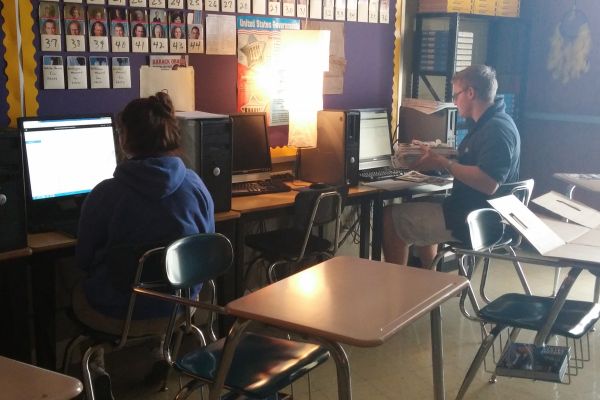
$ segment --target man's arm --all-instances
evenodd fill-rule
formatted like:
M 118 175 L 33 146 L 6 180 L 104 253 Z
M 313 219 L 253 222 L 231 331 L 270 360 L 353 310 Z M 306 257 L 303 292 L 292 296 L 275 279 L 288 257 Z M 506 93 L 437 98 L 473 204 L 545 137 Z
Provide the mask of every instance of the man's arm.
M 469 186 L 485 194 L 490 195 L 494 194 L 500 185 L 492 178 L 477 166 L 462 165 L 455 161 L 435 153 L 427 145 L 420 145 L 423 155 L 411 168 L 422 170 L 446 170 L 457 179 Z

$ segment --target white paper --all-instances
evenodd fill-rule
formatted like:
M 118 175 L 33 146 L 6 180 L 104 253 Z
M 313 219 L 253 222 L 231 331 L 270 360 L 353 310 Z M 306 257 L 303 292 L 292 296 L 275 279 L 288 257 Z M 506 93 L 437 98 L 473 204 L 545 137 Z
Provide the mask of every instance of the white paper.
M 85 50 L 85 36 L 83 35 L 66 35 L 66 48 L 67 52 L 84 52 Z
M 221 10 L 222 12 L 235 13 L 235 0 L 221 0 Z
M 168 0 L 167 4 L 167 8 L 172 9 L 184 9 L 184 0 Z
M 106 36 L 90 36 L 89 39 L 89 46 L 90 52 L 108 52 L 109 50 L 108 43 L 108 37 Z
M 126 0 L 108 0 L 108 5 L 125 6 L 126 6 Z
M 187 51 L 187 42 L 185 38 L 183 39 L 170 39 L 169 42 L 169 52 L 172 53 L 186 53 Z
M 282 7 L 282 15 L 288 17 L 294 17 L 296 14 L 296 9 L 295 0 L 283 0 Z
M 149 7 L 152 8 L 165 8 L 166 6 L 166 0 L 149 0 Z
M 150 41 L 150 48 L 152 53 L 167 53 L 168 51 L 168 41 L 170 41 L 166 38 L 151 38 Z
M 251 0 L 237 0 L 237 12 L 240 13 L 249 14 L 251 11 Z
M 67 56 L 67 81 L 68 89 L 88 89 L 88 84 L 86 62 L 86 58 L 82 56 Z
M 390 13 L 389 7 L 390 3 L 389 0 L 380 0 L 379 15 L 379 22 L 381 23 L 385 23 L 385 24 L 389 23 L 389 11 Z
M 335 20 L 342 21 L 346 20 L 346 1 L 344 0 L 336 0 L 335 3 Z
M 90 88 L 95 89 L 110 88 L 109 70 L 108 65 L 108 61 L 107 57 L 89 57 L 90 71 Z
M 310 0 L 309 7 L 310 18 L 313 19 L 321 19 L 322 17 L 322 11 L 323 5 L 322 0 Z
M 128 52 L 130 51 L 129 46 L 129 38 L 127 37 L 118 37 L 112 36 L 111 38 L 112 44 L 111 48 L 113 52 Z
M 281 14 L 281 4 L 280 0 L 268 0 L 268 15 L 273 16 L 280 16 Z
M 226 15 L 208 14 L 206 17 L 206 54 L 223 55 L 235 55 L 237 50 L 236 45 L 236 17 L 233 15 Z
M 368 22 L 369 20 L 369 0 L 358 0 L 357 14 L 357 18 L 358 22 Z
M 532 200 L 535 203 L 560 216 L 578 224 L 592 229 L 600 227 L 600 212 L 584 204 L 568 198 L 569 197 L 556 192 L 552 191 Z
M 194 10 L 201 11 L 203 10 L 202 3 L 203 3 L 202 0 L 187 0 L 187 6 L 189 10 Z
M 112 68 L 113 88 L 131 88 L 131 79 L 130 62 L 128 57 L 112 57 Z
M 265 15 L 266 13 L 266 0 L 252 0 L 252 14 Z
M 369 18 L 368 22 L 371 23 L 376 23 L 378 22 L 379 10 L 379 1 L 377 0 L 369 0 L 368 10 Z
M 152 68 L 148 66 L 142 66 L 140 70 L 140 97 L 147 97 L 155 94 L 156 92 L 163 91 L 169 94 L 177 111 L 191 111 L 195 110 L 194 71 L 193 67 L 180 68 L 173 70 L 165 70 L 158 68 Z
M 358 4 L 357 0 L 347 0 L 347 7 L 346 20 L 349 21 L 357 21 L 357 10 Z
M 326 20 L 333 20 L 334 18 L 334 0 L 323 0 L 323 19 Z
M 43 71 L 44 89 L 65 89 L 64 72 L 63 61 L 61 56 L 43 56 Z
M 132 37 L 132 52 L 137 53 L 145 53 L 149 51 L 148 44 L 148 38 L 143 37 L 137 38 L 139 37 Z
M 205 0 L 205 10 L 208 11 L 212 11 L 219 12 L 219 0 Z
M 307 18 L 308 14 L 307 9 L 307 0 L 297 0 L 296 9 L 296 13 L 298 18 Z
M 57 52 L 61 51 L 61 36 L 59 35 L 41 34 L 41 51 L 53 51 Z
M 64 3 L 82 3 L 82 0 L 64 0 Z M 53 1 L 58 2 L 58 0 L 46 0 L 49 1 Z
M 130 7 L 147 7 L 147 0 L 129 0 L 129 3 Z
M 105 4 L 105 0 L 87 0 L 87 4 L 103 4 L 101 5 Z

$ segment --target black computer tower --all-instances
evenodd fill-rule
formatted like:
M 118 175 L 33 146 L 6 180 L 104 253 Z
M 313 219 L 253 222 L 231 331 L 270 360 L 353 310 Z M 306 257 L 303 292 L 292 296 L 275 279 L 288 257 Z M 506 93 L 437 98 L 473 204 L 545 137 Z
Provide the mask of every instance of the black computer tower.
M 299 160 L 299 179 L 311 182 L 320 182 L 335 185 L 345 184 L 352 186 L 358 185 L 359 146 L 360 140 L 360 112 L 355 110 L 323 110 L 318 112 L 317 127 L 317 148 L 301 149 Z
M 180 126 L 182 131 L 182 145 L 184 152 L 184 161 L 187 167 L 197 172 L 207 187 L 213 199 L 216 212 L 230 211 L 231 207 L 231 151 L 232 147 L 231 124 L 229 116 L 215 116 L 209 114 L 205 117 L 200 116 L 197 118 L 179 117 Z
M 27 247 L 26 201 L 25 196 L 23 168 L 22 147 L 20 137 L 16 131 L 0 131 L 0 251 L 7 251 Z

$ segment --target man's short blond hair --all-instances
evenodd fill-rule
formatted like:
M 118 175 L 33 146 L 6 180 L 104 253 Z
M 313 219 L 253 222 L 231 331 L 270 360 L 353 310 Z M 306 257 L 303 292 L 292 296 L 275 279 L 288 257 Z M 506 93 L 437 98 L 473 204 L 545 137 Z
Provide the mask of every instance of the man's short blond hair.
M 452 79 L 452 83 L 460 83 L 464 84 L 464 87 L 473 87 L 477 97 L 482 100 L 490 103 L 494 101 L 498 87 L 496 76 L 496 72 L 492 67 L 485 65 L 472 65 L 463 70 L 456 72 Z

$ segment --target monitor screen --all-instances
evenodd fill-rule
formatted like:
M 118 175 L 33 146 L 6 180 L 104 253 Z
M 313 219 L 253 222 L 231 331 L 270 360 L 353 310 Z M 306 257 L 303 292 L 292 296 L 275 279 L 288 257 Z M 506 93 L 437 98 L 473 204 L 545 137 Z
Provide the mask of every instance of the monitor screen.
M 36 201 L 80 195 L 88 193 L 101 181 L 112 177 L 116 164 L 116 156 L 112 118 L 108 115 L 87 117 L 54 117 L 50 118 L 36 117 L 23 118 L 19 120 L 19 128 L 23 138 L 29 194 L 31 200 Z
M 271 163 L 270 148 L 266 125 L 266 117 L 265 113 L 241 113 L 241 114 L 230 115 L 232 123 L 232 175 L 234 175 L 233 181 L 236 182 L 235 175 L 242 175 L 266 173 L 270 173 L 271 169 Z
M 360 162 L 369 161 L 374 161 L 384 159 L 390 159 L 392 152 L 392 147 L 390 131 L 389 119 L 387 111 L 382 108 L 377 110 L 360 110 L 360 137 L 359 158 Z

